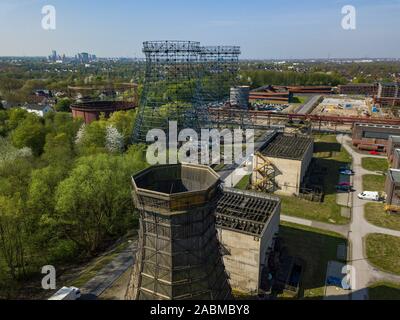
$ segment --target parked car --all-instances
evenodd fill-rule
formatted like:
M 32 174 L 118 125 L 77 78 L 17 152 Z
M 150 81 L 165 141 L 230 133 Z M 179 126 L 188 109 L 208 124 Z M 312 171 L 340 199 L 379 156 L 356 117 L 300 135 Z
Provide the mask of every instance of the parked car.
M 350 169 L 346 169 L 344 170 L 340 170 L 339 173 L 343 175 L 354 175 L 354 171 Z
M 379 201 L 381 197 L 380 198 L 379 192 L 369 191 L 363 191 L 357 195 L 359 199 L 366 200 L 375 201 Z
M 350 186 L 352 185 L 348 182 L 342 182 L 337 184 L 339 185 L 337 186 Z
M 369 154 L 372 155 L 380 155 L 380 153 L 376 151 L 372 150 L 374 151 L 370 151 Z

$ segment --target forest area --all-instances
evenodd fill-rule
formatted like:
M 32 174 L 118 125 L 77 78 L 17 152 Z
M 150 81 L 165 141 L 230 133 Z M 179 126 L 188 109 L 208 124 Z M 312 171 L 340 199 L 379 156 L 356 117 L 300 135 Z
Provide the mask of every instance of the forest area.
M 42 118 L 18 108 L 0 111 L 0 298 L 15 298 L 23 294 L 24 283 L 38 275 L 43 265 L 53 265 L 57 267 L 67 265 L 73 260 L 77 261 L 95 256 L 108 245 L 134 228 L 137 223 L 131 197 L 130 176 L 146 166 L 144 147 L 139 145 L 129 145 L 130 137 L 136 111 L 126 111 L 116 112 L 107 120 L 103 118 L 88 125 L 84 125 L 81 120 L 73 119 L 71 113 L 51 112 Z

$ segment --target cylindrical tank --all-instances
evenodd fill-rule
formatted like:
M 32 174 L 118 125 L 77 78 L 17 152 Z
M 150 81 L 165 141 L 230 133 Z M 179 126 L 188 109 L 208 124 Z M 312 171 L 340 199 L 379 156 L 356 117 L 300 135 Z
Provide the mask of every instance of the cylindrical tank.
M 248 109 L 249 101 L 250 87 L 248 86 L 239 86 L 235 87 L 232 87 L 230 91 L 230 102 L 231 106 L 240 107 L 238 108 L 244 109 Z

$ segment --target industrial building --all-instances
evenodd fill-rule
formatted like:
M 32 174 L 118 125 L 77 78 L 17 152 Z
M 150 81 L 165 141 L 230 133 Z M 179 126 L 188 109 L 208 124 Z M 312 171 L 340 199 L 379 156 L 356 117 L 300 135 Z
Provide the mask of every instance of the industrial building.
M 398 169 L 389 169 L 388 172 L 385 184 L 386 202 L 388 211 L 394 211 L 399 212 L 400 210 L 400 170 Z
M 225 188 L 223 197 L 219 200 L 216 212 L 218 233 L 223 251 L 223 258 L 225 267 L 229 275 L 231 288 L 247 293 L 254 294 L 262 293 L 266 289 L 263 285 L 267 279 L 262 279 L 263 276 L 269 273 L 269 260 L 273 251 L 277 235 L 279 230 L 280 216 L 280 199 L 276 197 L 263 193 Z
M 396 125 L 373 124 L 361 123 L 355 123 L 353 127 L 352 136 L 352 140 L 353 146 L 357 147 L 360 150 L 372 151 L 383 152 L 387 152 L 389 140 L 390 135 L 400 135 L 400 126 Z
M 398 82 L 395 82 L 391 83 L 379 83 L 378 90 L 375 100 L 376 103 L 381 105 L 382 106 L 386 107 L 395 106 L 400 106 L 400 83 Z
M 281 87 L 268 85 L 266 86 L 252 90 L 250 94 L 249 99 L 254 101 L 256 100 L 260 100 L 267 103 L 279 103 L 286 104 L 290 103 L 293 97 L 293 93 L 292 93 L 284 87 Z
M 200 165 L 178 164 L 153 166 L 142 171 L 132 177 L 134 206 L 139 210 L 139 220 L 140 224 L 138 245 L 138 249 L 126 296 L 130 300 L 177 300 L 190 299 L 223 300 L 231 298 L 231 290 L 223 262 L 215 224 L 215 208 L 222 194 L 221 181 L 219 176 L 209 167 Z
M 251 179 L 253 189 L 269 192 L 274 192 L 286 195 L 298 195 L 305 175 L 312 159 L 314 142 L 312 138 L 308 136 L 283 134 L 275 132 L 266 142 L 262 148 L 253 156 L 253 173 Z
M 338 92 L 339 94 L 352 95 L 358 95 L 371 96 L 371 97 L 376 95 L 378 91 L 378 84 L 376 83 L 368 84 L 370 83 L 351 83 L 353 84 L 339 85 L 338 88 Z
M 396 136 L 390 135 L 392 136 L 389 136 L 387 147 L 387 155 L 389 163 L 393 163 L 395 155 L 396 149 L 400 148 L 400 136 Z

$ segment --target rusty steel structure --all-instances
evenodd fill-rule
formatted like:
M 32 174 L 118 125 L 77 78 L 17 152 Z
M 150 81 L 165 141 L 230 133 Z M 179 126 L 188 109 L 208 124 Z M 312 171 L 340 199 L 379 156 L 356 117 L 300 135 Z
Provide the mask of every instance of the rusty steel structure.
M 132 300 L 177 300 L 194 299 L 217 300 L 231 299 L 231 289 L 225 269 L 220 249 L 215 222 L 215 210 L 218 202 L 222 196 L 222 183 L 218 175 L 210 167 L 199 165 L 178 164 L 153 166 L 132 177 L 134 203 L 139 212 L 140 225 L 138 247 L 134 266 L 125 298 Z
M 68 86 L 68 95 L 73 101 L 70 107 L 74 118 L 82 118 L 86 124 L 88 124 L 100 118 L 100 115 L 104 115 L 107 118 L 113 113 L 117 111 L 125 111 L 135 109 L 138 104 L 138 95 L 137 84 L 133 83 L 108 83 L 104 84 L 92 84 L 80 86 Z

